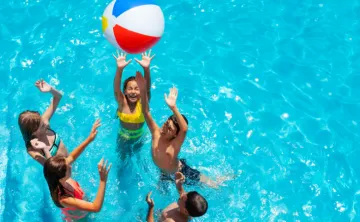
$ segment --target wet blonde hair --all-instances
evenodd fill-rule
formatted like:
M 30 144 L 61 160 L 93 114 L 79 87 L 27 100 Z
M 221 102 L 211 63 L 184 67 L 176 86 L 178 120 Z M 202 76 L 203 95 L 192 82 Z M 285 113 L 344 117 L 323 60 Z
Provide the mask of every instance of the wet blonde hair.
M 32 111 L 28 110 L 23 112 L 19 115 L 18 122 L 18 124 L 24 140 L 27 147 L 29 146 L 30 142 L 31 139 L 35 138 L 34 135 L 39 128 L 42 124 L 40 113 L 36 111 Z

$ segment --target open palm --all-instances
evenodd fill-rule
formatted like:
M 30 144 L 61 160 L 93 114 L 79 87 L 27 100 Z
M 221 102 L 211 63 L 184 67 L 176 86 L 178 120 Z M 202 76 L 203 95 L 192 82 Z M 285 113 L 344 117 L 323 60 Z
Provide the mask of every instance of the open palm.
M 150 49 L 148 53 L 144 52 L 146 53 L 142 53 L 142 60 L 139 60 L 135 58 L 136 62 L 137 62 L 144 68 L 148 68 L 150 65 L 151 60 L 155 57 L 155 54 L 151 56 L 151 51 Z
M 36 80 L 35 86 L 42 92 L 50 92 L 52 87 L 46 82 L 43 80 L 38 80 L 37 82 Z
M 118 68 L 125 68 L 131 61 L 131 59 L 127 61 L 126 60 L 126 53 L 125 55 L 122 51 L 120 54 L 118 50 L 117 53 L 117 57 L 114 53 L 113 56 L 116 60 Z
M 174 107 L 176 106 L 176 102 L 178 94 L 178 92 L 177 88 L 173 87 L 174 88 L 171 88 L 168 95 L 164 94 L 165 100 L 168 106 L 170 107 Z

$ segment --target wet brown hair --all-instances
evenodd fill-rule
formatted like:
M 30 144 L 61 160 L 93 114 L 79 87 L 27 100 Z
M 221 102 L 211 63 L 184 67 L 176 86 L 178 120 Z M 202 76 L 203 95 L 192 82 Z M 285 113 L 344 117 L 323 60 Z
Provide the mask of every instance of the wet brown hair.
M 131 81 L 136 81 L 135 78 L 135 76 L 132 76 L 128 78 L 124 81 L 123 87 L 123 91 L 124 93 L 127 86 L 127 84 Z
M 176 119 L 175 115 L 170 115 L 172 116 L 168 117 L 168 120 L 171 120 L 176 128 L 176 135 L 179 133 L 180 129 L 180 128 L 177 118 Z M 185 115 L 181 114 L 185 121 L 188 126 L 188 121 Z
M 42 125 L 41 116 L 39 112 L 35 111 L 26 110 L 19 115 L 18 120 L 18 124 L 23 137 L 25 143 L 27 147 L 30 145 L 30 140 L 34 138 L 35 133 L 39 128 Z
M 55 205 L 60 208 L 64 207 L 60 204 L 59 199 L 62 196 L 68 196 L 70 197 L 71 195 L 65 192 L 65 189 L 61 184 L 59 180 L 65 177 L 67 169 L 65 157 L 61 156 L 56 156 L 54 157 L 48 158 L 44 164 L 43 173 L 48 185 L 50 191 L 51 197 Z

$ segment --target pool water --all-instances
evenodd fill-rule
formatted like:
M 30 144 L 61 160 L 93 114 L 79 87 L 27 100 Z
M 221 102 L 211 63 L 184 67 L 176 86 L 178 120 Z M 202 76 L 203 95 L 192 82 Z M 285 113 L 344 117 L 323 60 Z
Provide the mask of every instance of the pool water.
M 162 39 L 152 50 L 157 54 L 151 65 L 152 93 L 151 107 L 153 116 L 160 126 L 171 113 L 164 102 L 163 95 L 174 84 L 179 90 L 178 108 L 189 118 L 189 131 L 180 156 L 187 159 L 188 164 L 214 179 L 223 175 L 238 175 L 235 179 L 227 182 L 218 190 L 205 187 L 185 187 L 187 191 L 196 190 L 205 196 L 209 203 L 208 213 L 195 221 L 359 221 L 360 131 L 360 31 L 360 2 L 353 0 L 342 1 L 332 0 L 225 0 L 185 0 L 173 1 L 157 0 L 165 15 L 165 32 Z M 1 1 L 0 14 L 0 99 L 0 221 L 9 222 L 61 221 L 60 210 L 53 204 L 40 166 L 27 155 L 17 123 L 18 113 L 27 109 L 44 111 L 50 101 L 50 96 L 41 94 L 33 85 L 36 80 L 43 78 L 65 93 L 51 124 L 71 151 L 86 138 L 95 119 L 102 118 L 102 125 L 97 137 L 73 166 L 73 176 L 81 185 L 91 200 L 95 198 L 99 182 L 96 163 L 104 156 L 114 164 L 109 176 L 104 204 L 100 213 L 91 215 L 91 221 L 145 221 L 147 209 L 145 194 L 152 190 L 156 209 L 162 209 L 178 198 L 175 187 L 171 185 L 166 193 L 158 189 L 158 170 L 151 161 L 149 133 L 141 150 L 125 163 L 121 162 L 116 151 L 116 139 L 119 123 L 114 117 L 116 108 L 112 87 L 116 66 L 112 55 L 114 48 L 102 37 L 100 17 L 109 1 L 84 0 L 72 1 L 29 0 L 21 1 Z M 124 79 L 142 68 L 134 62 L 125 69 Z

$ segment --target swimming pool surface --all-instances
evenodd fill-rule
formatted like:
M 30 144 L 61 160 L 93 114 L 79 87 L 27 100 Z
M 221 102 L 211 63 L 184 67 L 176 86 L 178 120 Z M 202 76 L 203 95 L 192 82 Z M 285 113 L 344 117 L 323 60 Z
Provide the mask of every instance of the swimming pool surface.
M 152 50 L 157 55 L 152 64 L 152 113 L 159 125 L 171 114 L 163 99 L 163 95 L 173 84 L 179 88 L 178 107 L 189 118 L 189 132 L 180 155 L 193 167 L 212 178 L 233 173 L 239 175 L 219 190 L 185 186 L 186 190 L 196 189 L 206 197 L 209 203 L 208 213 L 195 221 L 359 221 L 360 131 L 360 2 L 353 0 L 342 1 L 332 0 L 223 0 L 185 0 L 173 1 L 157 0 L 165 15 L 165 32 L 163 38 Z M 71 151 L 87 136 L 94 120 L 100 117 L 103 123 L 96 140 L 86 150 L 74 165 L 73 174 L 90 198 L 95 198 L 99 179 L 96 165 L 102 156 L 114 163 L 108 182 L 104 205 L 100 213 L 92 215 L 93 221 L 145 221 L 147 205 L 144 200 L 147 192 L 152 190 L 156 209 L 162 209 L 178 198 L 174 185 L 166 194 L 157 190 L 158 172 L 151 159 L 149 134 L 140 152 L 133 156 L 122 171 L 116 148 L 116 139 L 119 123 L 114 117 L 116 108 L 112 87 L 116 66 L 112 55 L 114 48 L 102 37 L 100 17 L 109 1 L 88 0 L 36 1 L 1 1 L 0 10 L 0 114 L 0 221 L 9 222 L 61 221 L 59 209 L 53 204 L 40 166 L 27 155 L 17 123 L 18 114 L 25 109 L 45 110 L 51 96 L 40 94 L 33 84 L 37 79 L 43 78 L 65 93 L 58 110 L 52 120 L 52 125 Z M 125 69 L 124 79 L 142 68 L 134 62 Z

